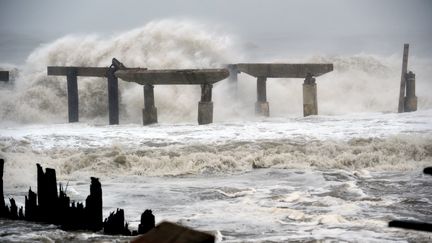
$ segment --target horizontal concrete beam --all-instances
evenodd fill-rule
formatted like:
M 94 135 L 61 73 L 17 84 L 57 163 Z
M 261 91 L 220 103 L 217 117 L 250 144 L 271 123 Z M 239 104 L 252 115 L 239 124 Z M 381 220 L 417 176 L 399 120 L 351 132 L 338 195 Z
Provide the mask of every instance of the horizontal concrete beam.
M 309 73 L 316 77 L 332 71 L 333 71 L 333 64 L 296 64 L 274 63 L 240 63 L 236 64 L 238 71 L 243 72 L 255 77 L 280 78 L 305 78 L 308 73 Z
M 9 81 L 9 72 L 7 71 L 0 71 L 0 81 Z
M 108 75 L 109 68 L 107 67 L 84 67 L 62 66 L 49 66 L 48 65 L 47 70 L 48 75 L 61 76 L 65 76 L 67 75 L 69 71 L 75 71 L 75 72 L 77 76 L 98 77 L 107 77 Z M 125 68 L 128 70 L 146 70 L 146 68 Z
M 115 72 L 115 75 L 123 80 L 131 82 L 135 82 L 142 85 L 148 84 L 155 85 L 184 85 L 207 84 L 211 84 L 217 82 L 226 78 L 229 76 L 229 71 L 226 69 L 174 69 L 170 70 L 119 70 Z
M 109 68 L 107 67 L 83 67 L 63 66 L 48 66 L 47 69 L 47 73 L 48 75 L 61 76 L 67 76 L 70 71 L 74 71 L 77 76 L 99 77 L 107 77 L 107 75 Z

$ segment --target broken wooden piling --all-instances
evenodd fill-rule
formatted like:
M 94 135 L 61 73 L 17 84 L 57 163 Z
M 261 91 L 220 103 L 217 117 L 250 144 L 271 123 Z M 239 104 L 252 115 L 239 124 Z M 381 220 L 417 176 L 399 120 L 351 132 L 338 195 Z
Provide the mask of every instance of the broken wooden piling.
M 0 202 L 0 218 L 2 217 L 6 217 L 7 213 L 8 209 L 7 211 L 6 205 L 4 199 L 3 185 L 3 181 L 4 163 L 4 159 L 0 159 L 0 197 L 1 195 Z
M 37 194 L 33 192 L 30 187 L 28 194 L 25 198 L 25 207 L 18 208 L 14 198 L 9 199 L 9 207 L 5 205 L 3 190 L 3 179 L 4 160 L 0 158 L 0 218 L 16 219 L 30 221 L 42 222 L 50 224 L 58 225 L 64 230 L 87 230 L 96 232 L 103 229 L 106 234 L 118 234 L 127 236 L 143 234 L 154 228 L 155 224 L 155 218 L 151 210 L 146 210 L 142 213 L 140 223 L 138 229 L 131 233 L 124 219 L 124 213 L 123 209 L 118 209 L 110 214 L 109 217 L 103 220 L 103 214 L 102 187 L 98 178 L 91 177 L 90 194 L 86 199 L 85 204 L 78 202 L 71 202 L 64 189 L 61 184 L 57 191 L 56 173 L 54 169 L 48 168 L 44 169 L 37 163 Z

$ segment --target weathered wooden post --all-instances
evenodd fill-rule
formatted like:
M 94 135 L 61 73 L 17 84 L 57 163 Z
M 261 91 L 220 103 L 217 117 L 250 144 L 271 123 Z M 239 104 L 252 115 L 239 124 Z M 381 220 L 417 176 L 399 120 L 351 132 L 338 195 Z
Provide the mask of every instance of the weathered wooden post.
M 408 60 L 409 44 L 404 44 L 403 58 L 402 65 L 402 72 L 401 77 L 400 90 L 398 108 L 398 113 L 400 113 L 404 112 L 404 101 L 406 81 L 407 67 Z
M 57 190 L 56 171 L 51 168 L 45 168 L 45 173 L 40 165 L 41 164 L 37 164 L 37 183 L 38 189 L 37 194 L 40 217 L 41 221 L 49 223 L 57 223 L 60 215 L 58 215 L 57 201 L 58 197 Z
M 108 90 L 108 100 L 109 120 L 109 124 L 112 125 L 118 125 L 119 123 L 119 107 L 118 86 L 118 79 L 114 74 L 116 70 L 116 68 L 112 67 L 111 66 L 107 74 Z
M 2 159 L 0 159 L 0 198 L 0 218 L 6 216 L 6 212 L 7 212 L 5 203 L 4 199 L 3 184 L 3 178 L 4 164 L 4 160 Z
M 317 90 L 316 81 L 310 73 L 308 73 L 304 81 L 303 88 L 303 112 L 304 116 L 317 115 L 318 113 L 317 94 Z
M 77 73 L 76 69 L 74 68 L 68 68 L 67 73 L 67 82 L 68 102 L 68 112 L 69 122 L 78 122 L 79 120 L 79 113 L 78 106 L 79 108 L 78 94 Z
M 404 110 L 405 112 L 409 112 L 416 111 L 417 109 L 417 98 L 415 94 L 415 75 L 414 73 L 410 71 L 410 72 L 406 74 L 406 96 L 404 99 Z
M 91 177 L 90 194 L 87 198 L 86 201 L 85 213 L 87 217 L 86 224 L 87 222 L 87 229 L 94 231 L 98 231 L 102 229 L 103 225 L 103 221 L 102 208 L 103 204 L 102 199 L 102 189 L 101 184 L 98 179 L 99 178 Z
M 150 84 L 145 84 L 143 88 L 144 90 L 144 99 L 143 120 L 143 124 L 146 125 L 152 124 L 158 122 L 157 117 L 157 108 L 155 107 L 154 92 L 154 86 Z
M 212 123 L 213 121 L 213 112 L 212 91 L 212 84 L 206 84 L 208 83 L 204 84 L 201 84 L 201 100 L 198 105 L 198 121 L 199 125 L 203 125 Z
M 266 85 L 267 78 L 265 77 L 258 77 L 257 80 L 257 101 L 255 104 L 255 114 L 264 116 L 269 117 L 269 103 L 267 102 Z

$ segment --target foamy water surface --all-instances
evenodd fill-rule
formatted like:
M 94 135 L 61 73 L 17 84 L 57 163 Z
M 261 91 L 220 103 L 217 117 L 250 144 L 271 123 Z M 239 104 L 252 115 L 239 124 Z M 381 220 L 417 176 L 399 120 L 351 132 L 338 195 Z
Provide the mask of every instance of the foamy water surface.
M 430 239 L 428 234 L 387 228 L 387 221 L 398 218 L 431 221 L 430 210 L 431 197 L 429 191 L 432 181 L 421 173 L 422 167 L 432 164 L 432 110 L 398 114 L 371 113 L 336 116 L 314 116 L 306 118 L 270 118 L 246 122 L 234 121 L 201 126 L 194 124 L 160 124 L 149 126 L 130 124 L 114 126 L 92 125 L 87 123 L 40 125 L 3 125 L 0 131 L 1 156 L 7 158 L 4 178 L 6 195 L 14 196 L 22 206 L 24 193 L 29 186 L 36 187 L 35 162 L 44 166 L 56 168 L 59 180 L 70 185 L 68 191 L 73 200 L 84 200 L 89 191 L 89 176 L 98 176 L 102 182 L 104 195 L 104 215 L 118 207 L 124 208 L 131 227 L 137 227 L 140 213 L 147 208 L 153 209 L 158 223 L 166 219 L 216 234 L 219 240 L 230 242 L 272 241 L 277 242 L 292 240 L 308 241 L 329 240 L 392 242 L 409 240 L 424 241 Z M 1 229 L 7 240 L 32 241 L 44 238 L 97 241 L 119 239 L 96 234 L 64 232 L 53 227 L 46 228 L 36 225 L 5 221 Z

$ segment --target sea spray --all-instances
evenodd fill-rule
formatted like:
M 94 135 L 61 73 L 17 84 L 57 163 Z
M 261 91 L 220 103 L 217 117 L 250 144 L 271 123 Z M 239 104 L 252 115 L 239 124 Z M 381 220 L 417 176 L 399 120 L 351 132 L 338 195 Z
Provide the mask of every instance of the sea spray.
M 318 112 L 325 115 L 342 114 L 357 112 L 396 112 L 401 56 L 396 54 L 386 57 L 369 54 L 362 54 L 351 56 L 315 56 L 292 59 L 287 50 L 279 50 L 287 54 L 285 59 L 274 60 L 270 58 L 249 60 L 247 56 L 251 55 L 249 48 L 242 48 L 230 34 L 212 31 L 212 27 L 188 21 L 161 20 L 151 22 L 140 28 L 108 37 L 93 35 L 69 35 L 41 47 L 32 52 L 21 69 L 13 90 L 0 88 L 0 121 L 5 122 L 32 123 L 52 123 L 65 122 L 67 115 L 67 104 L 66 81 L 64 77 L 47 77 L 46 72 L 47 65 L 108 66 L 112 57 L 116 57 L 129 67 L 144 67 L 156 69 L 173 68 L 211 68 L 220 67 L 227 63 L 246 62 L 279 62 L 334 63 L 334 71 L 317 78 L 318 92 Z M 253 119 L 254 104 L 256 100 L 256 79 L 245 74 L 239 74 L 238 93 L 234 98 L 233 89 L 226 80 L 217 83 L 213 89 L 215 122 L 237 119 Z M 155 86 L 156 105 L 160 122 L 165 123 L 190 122 L 196 121 L 196 110 L 200 94 L 199 86 Z M 269 79 L 267 86 L 271 116 L 281 117 L 302 116 L 302 79 Z M 97 124 L 106 123 L 107 117 L 107 93 L 106 80 L 99 78 L 79 78 L 79 109 L 81 120 Z M 134 123 L 141 124 L 141 110 L 143 106 L 143 87 L 134 83 L 120 82 L 120 101 L 121 123 Z M 417 73 L 417 95 L 419 99 L 419 109 L 428 109 L 432 107 L 432 85 L 427 78 L 432 76 L 431 60 L 414 57 L 410 58 L 409 69 Z
M 223 64 L 233 60 L 238 60 L 238 55 L 235 54 L 232 41 L 228 36 L 221 33 L 213 33 L 204 25 L 185 21 L 181 22 L 168 20 L 151 22 L 140 28 L 108 38 L 99 37 L 95 35 L 83 36 L 66 36 L 35 50 L 28 58 L 17 81 L 14 92 L 8 93 L 2 90 L 0 116 L 2 121 L 7 120 L 29 123 L 64 121 L 67 113 L 66 82 L 63 77 L 48 77 L 45 70 L 48 65 L 57 66 L 109 66 L 112 57 L 116 57 L 129 67 L 143 67 L 155 69 L 178 68 L 206 68 L 219 67 Z M 173 87 L 156 87 L 156 103 L 162 118 L 166 117 L 166 120 L 187 119 L 193 119 L 196 112 L 195 107 L 199 98 L 199 87 L 173 86 Z M 106 81 L 99 78 L 79 78 L 79 84 L 80 116 L 85 119 L 103 119 L 107 114 L 107 94 Z M 120 81 L 121 103 L 122 120 L 136 122 L 140 120 L 143 101 L 142 94 L 142 86 Z

